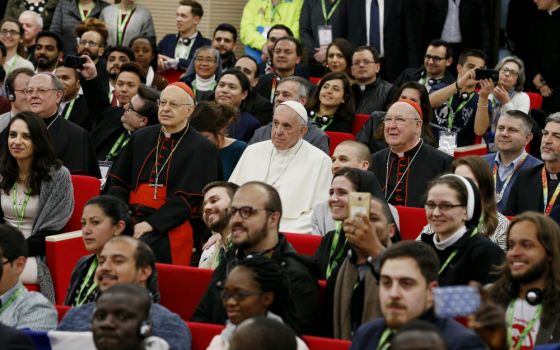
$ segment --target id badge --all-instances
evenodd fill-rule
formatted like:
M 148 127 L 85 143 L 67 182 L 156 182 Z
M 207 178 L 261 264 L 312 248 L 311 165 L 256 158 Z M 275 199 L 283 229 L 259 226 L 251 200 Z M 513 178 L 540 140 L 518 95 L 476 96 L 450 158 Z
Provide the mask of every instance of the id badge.
M 443 131 L 440 133 L 439 142 L 439 149 L 451 155 L 454 155 L 454 151 L 457 147 L 457 133 L 453 132 L 449 130 L 450 131 Z
M 98 161 L 98 165 L 100 170 L 101 176 L 101 190 L 103 190 L 107 180 L 108 174 L 112 166 L 113 162 L 111 161 Z
M 271 27 L 269 26 L 264 26 L 266 27 L 262 27 L 262 31 L 261 34 L 264 38 L 268 40 L 267 36 L 269 31 Z
M 332 36 L 332 26 L 328 25 L 318 26 L 319 45 L 322 46 L 320 47 L 327 46 L 333 41 Z

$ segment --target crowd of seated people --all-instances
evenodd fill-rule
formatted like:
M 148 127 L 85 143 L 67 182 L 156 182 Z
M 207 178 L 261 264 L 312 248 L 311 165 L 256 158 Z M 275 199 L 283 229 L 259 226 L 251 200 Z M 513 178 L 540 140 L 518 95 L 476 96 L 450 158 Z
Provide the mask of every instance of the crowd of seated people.
M 220 23 L 206 36 L 198 29 L 206 10 L 197 0 L 177 0 L 176 32 L 157 37 L 150 7 L 128 0 L 109 4 L 101 0 L 10 0 L 0 6 L 0 222 L 0 349 L 29 348 L 40 332 L 65 332 L 84 341 L 84 349 L 190 349 L 201 345 L 187 322 L 221 325 L 204 346 L 210 349 L 250 349 L 283 334 L 284 349 L 314 349 L 311 336 L 337 339 L 352 349 L 422 349 L 421 343 L 440 349 L 536 349 L 539 345 L 560 343 L 559 306 L 560 284 L 560 77 L 556 65 L 559 58 L 560 0 L 525 1 L 525 13 L 514 0 L 508 4 L 507 53 L 496 55 L 493 1 L 321 0 L 247 0 L 239 23 Z M 188 321 L 161 293 L 156 263 L 207 271 L 211 280 Z M 81 216 L 84 257 L 68 261 L 66 295 L 55 295 L 60 273 L 49 264 L 49 250 L 73 216 Z M 82 175 L 101 179 L 100 196 L 84 199 L 76 182 Z M 473 295 L 481 301 L 466 312 L 454 304 Z M 193 297 L 187 281 L 175 281 L 187 299 Z M 315 252 L 303 254 L 298 243 L 304 240 Z M 521 20 L 527 29 L 522 35 L 513 27 Z M 411 231 L 409 223 L 423 223 Z M 245 46 L 241 56 L 235 44 Z

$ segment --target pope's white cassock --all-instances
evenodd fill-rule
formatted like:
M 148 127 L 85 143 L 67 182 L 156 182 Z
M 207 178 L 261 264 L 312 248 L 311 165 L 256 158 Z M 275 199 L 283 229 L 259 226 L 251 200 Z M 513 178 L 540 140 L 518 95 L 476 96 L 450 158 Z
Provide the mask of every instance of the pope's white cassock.
M 278 191 L 281 198 L 283 212 L 280 227 L 280 232 L 297 233 L 311 233 L 311 223 L 312 209 L 316 204 L 327 200 L 332 178 L 331 167 L 332 161 L 324 152 L 301 138 L 292 148 L 278 151 L 270 140 L 253 144 L 247 147 L 228 181 L 241 185 L 250 181 L 261 181 L 271 185 Z

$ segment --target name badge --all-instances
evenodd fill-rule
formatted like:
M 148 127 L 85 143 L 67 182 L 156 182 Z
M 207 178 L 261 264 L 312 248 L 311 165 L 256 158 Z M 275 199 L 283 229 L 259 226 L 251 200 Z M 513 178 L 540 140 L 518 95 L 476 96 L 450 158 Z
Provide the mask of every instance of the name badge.
M 439 141 L 439 145 L 438 149 L 452 156 L 454 155 L 454 152 L 457 147 L 457 133 L 450 131 L 441 131 L 440 134 Z
M 101 176 L 101 190 L 103 190 L 107 180 L 108 174 L 112 166 L 113 162 L 111 161 L 98 161 L 98 165 L 100 170 Z
M 324 25 L 322 26 L 318 26 L 319 43 L 320 47 L 327 46 L 333 41 L 332 36 L 332 27 L 329 25 Z
M 266 26 L 262 27 L 261 25 L 261 27 L 257 29 L 261 34 L 264 38 L 268 40 L 267 37 L 267 35 L 271 27 L 270 26 Z

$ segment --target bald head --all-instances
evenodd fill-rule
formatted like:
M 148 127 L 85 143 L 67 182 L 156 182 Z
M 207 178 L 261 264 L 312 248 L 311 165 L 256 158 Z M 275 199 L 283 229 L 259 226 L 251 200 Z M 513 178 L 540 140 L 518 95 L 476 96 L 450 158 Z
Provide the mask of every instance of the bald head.
M 332 170 L 333 174 L 343 167 L 349 167 L 366 170 L 371 166 L 371 156 L 369 148 L 365 145 L 357 141 L 347 140 L 340 143 L 335 149 L 332 156 Z

